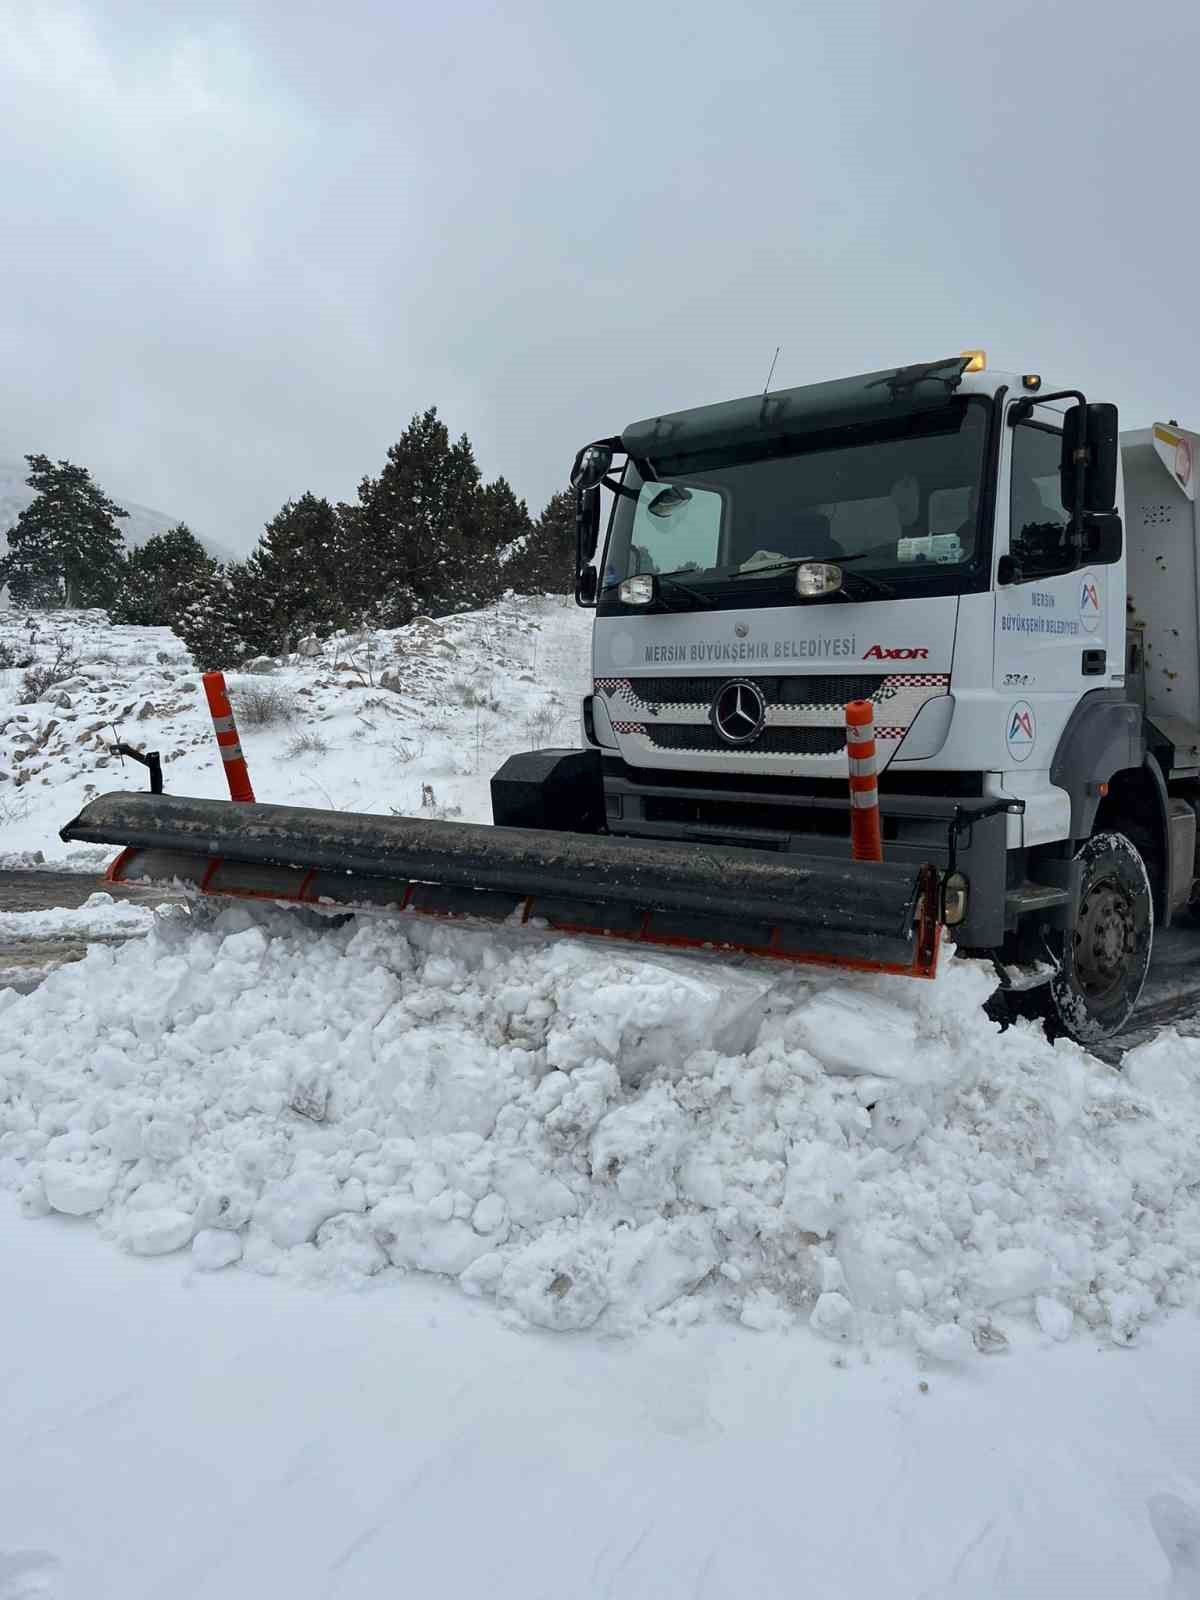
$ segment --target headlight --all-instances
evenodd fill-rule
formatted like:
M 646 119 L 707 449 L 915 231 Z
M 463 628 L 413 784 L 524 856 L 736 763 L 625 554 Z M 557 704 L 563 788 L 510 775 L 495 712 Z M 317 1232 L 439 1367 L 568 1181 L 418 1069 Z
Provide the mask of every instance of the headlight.
M 804 598 L 811 598 L 839 591 L 842 586 L 842 570 L 836 564 L 820 562 L 805 562 L 796 569 L 795 584 L 797 596 Z
M 645 605 L 653 602 L 655 595 L 655 583 L 653 574 L 640 574 L 623 580 L 620 584 L 618 592 L 621 602 L 630 605 Z

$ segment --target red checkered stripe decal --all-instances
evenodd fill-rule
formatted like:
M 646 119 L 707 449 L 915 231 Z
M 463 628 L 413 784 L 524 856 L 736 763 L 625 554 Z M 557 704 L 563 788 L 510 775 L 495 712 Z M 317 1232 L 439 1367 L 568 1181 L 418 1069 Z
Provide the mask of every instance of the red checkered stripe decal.
M 612 720 L 613 731 L 619 734 L 648 736 L 647 724 L 621 720 Z M 897 742 L 903 738 L 907 731 L 907 727 L 888 726 L 884 725 L 875 727 L 874 736 L 877 741 L 890 741 Z M 753 741 L 744 748 L 753 754 Z
M 934 693 L 947 692 L 951 677 L 947 674 L 922 673 L 885 675 L 870 698 L 873 704 L 880 706 L 912 689 L 924 689 Z M 618 697 L 631 709 L 650 712 L 650 705 L 637 694 L 630 679 L 620 678 L 596 678 L 594 682 L 594 691 L 606 697 Z M 813 702 L 769 708 L 773 710 L 842 713 L 843 701 Z M 710 700 L 664 702 L 657 714 L 659 720 L 670 720 L 670 713 L 679 710 L 707 710 Z M 876 737 L 885 737 L 877 727 Z M 914 716 L 919 703 L 910 716 Z

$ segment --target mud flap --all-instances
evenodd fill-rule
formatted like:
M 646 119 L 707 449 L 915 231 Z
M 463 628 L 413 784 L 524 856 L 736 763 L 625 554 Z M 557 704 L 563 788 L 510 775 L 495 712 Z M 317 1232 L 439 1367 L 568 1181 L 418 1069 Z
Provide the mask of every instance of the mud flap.
M 938 870 L 932 865 L 856 862 L 822 856 L 336 812 L 305 808 L 117 792 L 93 800 L 59 835 L 65 840 L 126 846 L 109 871 L 110 881 L 184 881 L 204 894 L 342 908 L 364 908 L 546 926 L 556 930 L 668 947 L 734 950 L 771 958 L 930 977 L 936 972 L 940 931 Z

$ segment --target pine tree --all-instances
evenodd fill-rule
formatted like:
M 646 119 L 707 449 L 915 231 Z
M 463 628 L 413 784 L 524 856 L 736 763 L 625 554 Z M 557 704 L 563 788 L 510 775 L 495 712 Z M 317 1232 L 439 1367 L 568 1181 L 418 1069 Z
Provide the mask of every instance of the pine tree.
M 7 582 L 12 603 L 19 607 L 86 607 L 107 605 L 114 595 L 123 564 L 123 544 L 116 520 L 129 515 L 92 482 L 89 471 L 62 459 L 55 464 L 42 454 L 25 455 L 31 469 L 26 484 L 37 491 L 34 501 L 21 512 L 8 537 L 8 554 L 0 563 L 0 586 Z
M 574 583 L 576 534 L 575 525 L 575 500 L 573 491 L 566 490 L 555 493 L 547 503 L 523 544 L 513 552 L 504 569 L 504 583 L 521 593 L 562 593 L 571 591 Z
M 480 490 L 478 517 L 467 530 L 469 540 L 476 545 L 477 559 L 472 565 L 468 579 L 469 592 L 463 598 L 474 607 L 486 604 L 512 585 L 509 567 L 512 561 L 527 545 L 533 533 L 534 525 L 524 500 L 519 500 L 508 481 L 502 476 Z
M 438 613 L 460 608 L 483 581 L 482 564 L 480 475 L 469 440 L 464 435 L 453 444 L 434 407 L 414 417 L 398 442 L 389 449 L 387 462 L 377 479 L 364 478 L 359 487 L 357 505 L 341 507 L 347 541 L 346 593 L 352 610 L 385 626 L 400 626 L 422 610 Z
M 329 501 L 306 492 L 297 500 L 287 502 L 269 524 L 249 562 L 251 588 L 256 604 L 265 609 L 264 622 L 274 634 L 276 652 L 289 650 L 299 636 L 310 633 L 325 635 L 351 621 L 347 592 L 347 555 L 342 520 Z
M 110 609 L 110 617 L 114 622 L 148 626 L 170 626 L 183 607 L 194 599 L 197 588 L 216 573 L 217 565 L 184 522 L 151 538 L 146 543 L 130 552 L 123 565 L 119 591 Z
M 180 594 L 181 608 L 171 621 L 172 630 L 184 643 L 200 671 L 228 670 L 255 656 L 270 653 L 275 645 L 274 625 L 258 587 L 259 580 L 250 561 L 219 565 Z

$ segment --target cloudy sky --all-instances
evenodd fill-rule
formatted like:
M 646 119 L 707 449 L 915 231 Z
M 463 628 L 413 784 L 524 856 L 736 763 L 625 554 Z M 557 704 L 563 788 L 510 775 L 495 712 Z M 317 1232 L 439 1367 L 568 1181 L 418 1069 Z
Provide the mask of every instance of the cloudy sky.
M 36 450 L 84 462 L 112 493 L 163 508 L 234 548 L 246 548 L 282 501 L 307 489 L 347 499 L 417 410 L 436 403 L 454 432 L 467 431 L 487 477 L 504 472 L 535 511 L 561 483 L 577 444 L 643 415 L 758 390 L 778 343 L 777 387 L 986 345 L 993 365 L 1040 369 L 1120 404 L 1125 427 L 1169 415 L 1200 428 L 1192 150 L 1200 66 L 1200 6 L 1118 6 L 1111 0 L 751 0 L 751 4 L 612 0 L 602 7 L 513 0 L 376 0 L 59 4 L 1 0 L 0 462 Z

